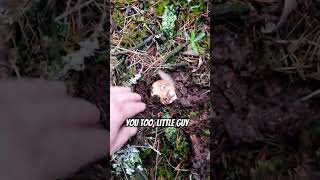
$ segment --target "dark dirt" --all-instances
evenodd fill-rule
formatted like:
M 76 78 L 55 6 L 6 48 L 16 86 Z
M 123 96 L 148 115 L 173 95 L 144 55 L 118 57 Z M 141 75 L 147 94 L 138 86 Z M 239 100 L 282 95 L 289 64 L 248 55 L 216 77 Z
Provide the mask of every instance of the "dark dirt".
M 189 161 L 191 172 L 193 174 L 200 179 L 203 179 L 209 176 L 209 161 L 210 163 L 209 137 L 206 137 L 201 134 L 202 130 L 209 127 L 210 121 L 209 110 L 210 108 L 208 88 L 196 85 L 192 81 L 191 74 L 188 69 L 175 69 L 174 71 L 168 72 L 176 82 L 176 91 L 178 99 L 171 104 L 167 106 L 162 105 L 157 97 L 151 97 L 151 91 L 152 83 L 160 79 L 160 77 L 156 75 L 147 81 L 150 83 L 141 82 L 134 86 L 134 91 L 142 95 L 143 96 L 143 100 L 147 105 L 146 111 L 138 115 L 138 117 L 143 118 L 157 117 L 162 118 L 164 109 L 169 110 L 171 118 L 190 118 L 191 120 L 189 126 L 181 129 L 187 136 L 192 145 L 192 155 Z M 135 139 L 135 144 L 143 143 L 143 139 L 147 136 L 149 129 L 142 129 Z M 195 117 L 190 117 L 190 112 L 196 112 L 199 114 Z
M 84 168 L 70 178 L 66 178 L 65 180 L 104 180 L 107 178 L 105 177 L 110 177 L 110 168 L 105 168 L 110 166 L 108 164 L 108 162 L 111 160 L 107 159 L 105 159 L 98 162 L 97 162 L 85 168 Z
M 178 118 L 186 117 L 185 113 L 191 111 L 187 108 L 199 107 L 199 109 L 204 108 L 206 102 L 208 102 L 208 88 L 205 88 L 195 85 L 192 81 L 191 73 L 186 72 L 180 69 L 173 72 L 169 72 L 169 73 L 175 81 L 176 85 L 176 91 L 178 99 L 168 106 L 172 109 L 179 109 L 183 111 L 173 112 L 172 116 Z M 151 97 L 151 93 L 152 83 L 160 79 L 160 76 L 155 75 L 149 79 L 148 83 L 145 82 L 139 83 L 134 87 L 134 91 L 142 95 L 144 100 L 147 104 L 147 108 L 149 110 L 145 112 L 148 114 L 142 114 L 142 116 L 149 117 L 156 117 L 159 110 L 165 105 L 162 105 L 157 97 Z
M 308 23 L 318 22 L 319 17 L 306 11 L 314 8 L 316 3 L 312 1 L 300 1 L 298 8 L 278 33 L 268 34 L 262 34 L 259 30 L 264 21 L 270 21 L 270 17 L 276 17 L 281 11 L 280 4 L 276 3 L 269 6 L 263 3 L 252 3 L 255 11 L 238 17 L 232 16 L 219 17 L 211 36 L 214 37 L 212 44 L 213 73 L 212 98 L 215 112 L 211 159 L 212 163 L 211 176 L 216 179 L 320 179 L 319 168 L 318 143 L 315 123 L 319 118 L 319 96 L 315 96 L 305 101 L 299 101 L 305 96 L 319 89 L 320 83 L 314 78 L 306 78 L 300 74 L 313 74 L 318 73 L 304 68 L 299 73 L 299 67 L 290 73 L 276 71 L 275 64 L 279 63 L 279 58 L 275 58 L 278 52 L 283 49 L 288 52 L 288 47 L 280 46 L 275 41 L 284 38 L 296 23 L 300 16 L 306 15 L 309 21 L 300 24 L 293 35 L 289 37 L 287 41 L 292 41 L 299 37 L 301 33 L 309 30 Z M 264 54 L 270 47 L 274 48 L 270 52 L 273 57 L 266 63 L 263 59 Z M 307 60 L 304 64 L 313 67 L 317 66 L 319 62 L 307 56 Z M 300 46 L 295 54 L 299 57 L 306 52 L 307 47 Z M 281 67 L 296 66 L 293 62 L 289 62 Z

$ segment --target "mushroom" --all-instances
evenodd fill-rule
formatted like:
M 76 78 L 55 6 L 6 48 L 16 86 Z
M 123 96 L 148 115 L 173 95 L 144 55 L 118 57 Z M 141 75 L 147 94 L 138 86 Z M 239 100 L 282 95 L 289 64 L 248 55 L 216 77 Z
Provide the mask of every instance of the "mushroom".
M 170 75 L 160 70 L 159 69 L 158 73 L 162 80 L 159 80 L 153 83 L 152 87 L 151 96 L 157 96 L 160 98 L 160 102 L 165 105 L 167 105 L 173 103 L 177 98 L 177 96 L 175 90 L 175 83 L 173 79 L 172 79 Z

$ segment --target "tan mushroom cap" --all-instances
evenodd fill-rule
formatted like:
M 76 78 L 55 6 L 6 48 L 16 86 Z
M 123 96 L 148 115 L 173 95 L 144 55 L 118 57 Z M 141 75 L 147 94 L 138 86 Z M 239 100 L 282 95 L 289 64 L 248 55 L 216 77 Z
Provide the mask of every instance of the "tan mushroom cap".
M 177 96 L 175 90 L 174 84 L 165 80 L 160 80 L 153 83 L 152 88 L 151 96 L 157 96 L 159 97 L 162 104 L 167 105 L 173 103 L 177 98 Z

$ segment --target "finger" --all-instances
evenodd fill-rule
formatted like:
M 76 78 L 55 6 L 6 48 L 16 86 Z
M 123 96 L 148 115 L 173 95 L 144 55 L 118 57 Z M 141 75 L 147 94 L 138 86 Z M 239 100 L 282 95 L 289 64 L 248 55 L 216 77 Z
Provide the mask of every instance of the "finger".
M 125 103 L 122 107 L 122 110 L 124 118 L 125 119 L 132 117 L 139 113 L 144 111 L 146 108 L 146 107 L 145 103 L 139 102 L 127 102 L 129 103 Z
M 112 154 L 117 151 L 132 137 L 137 134 L 138 128 L 134 127 L 122 127 L 116 139 L 116 141 L 115 143 L 110 145 L 110 154 Z
M 56 175 L 69 175 L 85 165 L 98 160 L 104 157 L 107 157 L 109 149 L 109 134 L 107 131 L 98 129 L 90 129 L 86 130 L 78 130 L 61 132 L 57 132 L 49 136 L 44 147 L 43 158 L 40 162 L 40 167 L 49 167 L 46 173 L 48 176 L 46 177 L 56 177 Z
M 140 101 L 142 100 L 141 95 L 140 95 L 136 93 L 125 93 L 121 94 L 113 94 L 111 98 L 116 98 L 114 99 L 120 103 L 128 102 L 133 101 L 133 102 L 136 101 Z
M 63 82 L 53 81 L 47 81 L 41 80 L 29 79 L 27 80 L 21 80 L 1 81 L 0 84 L 0 89 L 1 91 L 5 91 L 6 96 L 4 98 L 10 100 L 22 98 L 23 99 L 28 99 L 31 97 L 38 97 L 31 100 L 41 100 L 50 98 L 61 97 L 66 97 L 67 95 L 66 87 Z
M 54 123 L 59 126 L 79 126 L 94 125 L 98 123 L 100 119 L 100 112 L 98 108 L 94 105 L 82 99 L 74 98 L 61 98 L 54 101 L 48 104 L 45 103 L 36 105 L 37 111 L 42 112 L 38 115 L 46 116 L 41 120 L 44 121 L 47 119 L 52 123 Z
M 124 93 L 131 92 L 131 88 L 127 87 L 121 87 L 115 86 L 117 87 L 112 87 L 110 88 L 110 92 L 111 94 L 116 93 Z

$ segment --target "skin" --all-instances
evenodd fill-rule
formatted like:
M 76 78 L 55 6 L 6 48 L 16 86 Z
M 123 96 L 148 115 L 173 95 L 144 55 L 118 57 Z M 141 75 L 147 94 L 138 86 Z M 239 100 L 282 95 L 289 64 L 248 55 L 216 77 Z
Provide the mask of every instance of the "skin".
M 118 87 L 112 87 L 110 93 L 111 94 L 110 99 L 110 117 L 111 121 L 110 126 L 110 153 L 112 154 L 116 151 L 120 149 L 127 141 L 127 140 L 133 136 L 137 133 L 137 127 L 126 127 L 122 126 L 125 120 L 136 115 L 137 114 L 145 110 L 146 106 L 141 100 L 141 96 L 139 94 L 131 92 L 130 88 Z
M 65 86 L 59 82 L 52 82 L 37 80 L 21 80 L 17 81 L 0 81 L 0 145 L 1 149 L 0 158 L 0 179 L 12 180 L 21 179 L 34 179 L 32 180 L 55 179 L 70 175 L 89 163 L 93 162 L 115 152 L 123 146 L 129 138 L 136 134 L 137 128 L 122 127 L 125 120 L 145 110 L 145 104 L 141 102 L 141 96 L 130 91 L 130 89 L 121 87 L 111 87 L 110 100 L 110 133 L 104 129 L 99 124 L 100 112 L 96 106 L 84 100 L 67 96 Z

